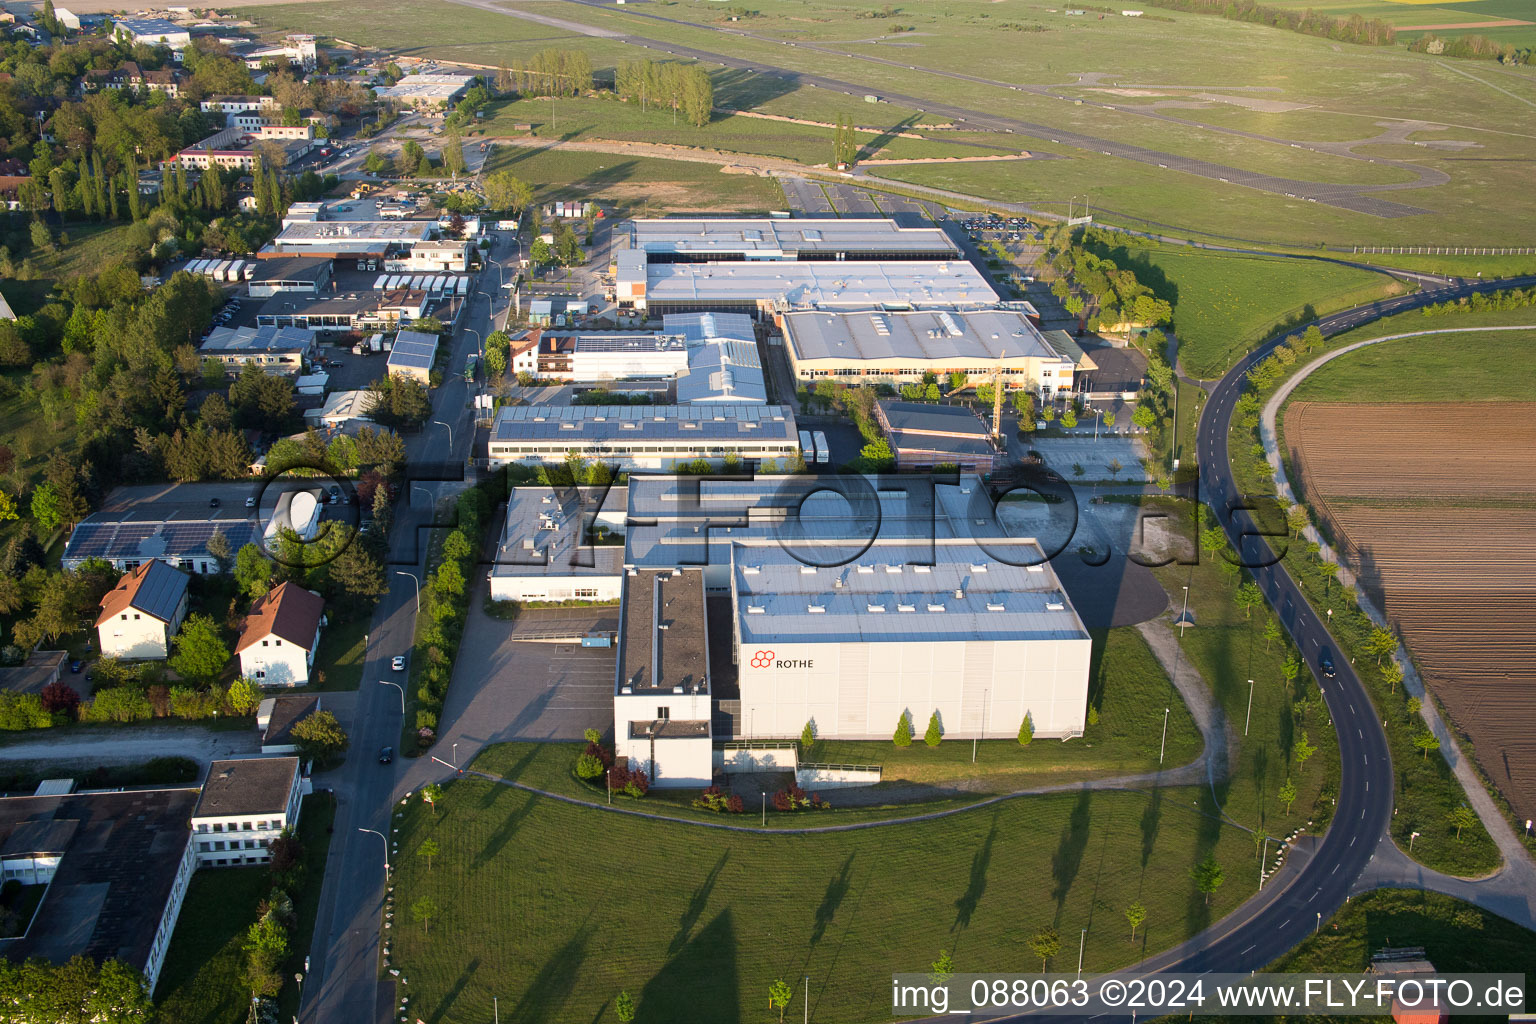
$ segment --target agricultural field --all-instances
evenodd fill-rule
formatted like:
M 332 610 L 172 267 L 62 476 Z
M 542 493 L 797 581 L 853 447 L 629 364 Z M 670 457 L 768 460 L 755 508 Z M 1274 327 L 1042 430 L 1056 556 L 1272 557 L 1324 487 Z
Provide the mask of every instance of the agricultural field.
M 542 149 L 503 145 L 497 146 L 486 162 L 487 173 L 505 168 L 534 186 L 537 200 L 592 198 L 617 206 L 622 215 L 647 216 L 676 212 L 752 213 L 785 208 L 782 190 L 774 179 L 748 174 L 728 174 L 712 164 L 568 149 Z
M 418 800 L 396 811 L 394 964 L 409 981 L 410 1005 L 430 1021 L 488 1020 L 494 996 L 509 1006 L 509 1020 L 609 1020 L 615 996 L 627 989 L 638 1003 L 637 1021 L 773 1019 L 763 1010 L 769 984 L 782 977 L 796 988 L 787 1017 L 805 1013 L 800 978 L 809 974 L 811 1017 L 854 1024 L 888 1019 L 891 970 L 926 970 L 941 950 L 952 950 L 958 969 L 1034 969 L 1022 940 L 1049 926 L 1065 937 L 1054 969 L 1072 969 L 1065 936 L 1087 927 L 1083 967 L 1093 972 L 1125 964 L 1179 941 L 1238 905 L 1257 885 L 1256 852 L 1246 833 L 1196 810 L 1193 791 L 1083 793 L 1013 800 L 924 822 L 814 835 L 732 833 L 677 821 L 649 820 L 556 801 L 471 775 L 451 781 L 435 812 Z M 1224 866 L 1225 882 L 1207 906 L 1189 876 L 1189 867 L 1209 852 Z M 1123 909 L 1137 899 L 1148 907 L 1147 929 L 1131 943 Z M 622 864 L 598 871 L 582 851 L 621 850 Z M 418 852 L 429 837 L 441 851 L 429 861 Z M 729 822 L 752 827 L 752 814 Z M 413 910 L 436 908 L 424 921 Z
M 1330 527 L 1345 560 L 1406 642 L 1425 680 L 1457 729 L 1468 737 L 1480 765 L 1523 818 L 1536 813 L 1536 742 L 1526 725 L 1536 705 L 1536 637 L 1528 628 L 1536 611 L 1536 450 L 1536 404 L 1515 402 L 1362 404 L 1292 401 L 1285 412 L 1285 444 L 1303 495 Z
M 1399 40 L 1411 40 L 1427 32 L 1443 38 L 1476 35 L 1522 47 L 1536 46 L 1536 11 L 1524 0 L 1353 0 L 1321 7 L 1336 16 L 1359 15 L 1368 19 L 1379 19 L 1395 26 Z M 1320 8 L 1306 0 L 1266 0 L 1273 6 L 1296 9 Z
M 1363 348 L 1331 362 L 1326 369 L 1308 376 L 1292 393 L 1291 402 L 1346 402 L 1363 395 L 1388 396 L 1395 402 L 1501 402 L 1536 401 L 1536 377 L 1508 371 L 1530 356 L 1536 337 L 1536 328 L 1528 332 L 1508 330 L 1421 336 Z M 1394 318 L 1389 329 L 1350 333 L 1344 342 L 1416 330 L 1450 329 L 1463 330 L 1463 318 L 1447 319 L 1417 317 Z M 1536 324 L 1536 310 L 1524 309 L 1477 315 L 1476 324 L 1496 327 L 1501 319 L 1511 326 Z

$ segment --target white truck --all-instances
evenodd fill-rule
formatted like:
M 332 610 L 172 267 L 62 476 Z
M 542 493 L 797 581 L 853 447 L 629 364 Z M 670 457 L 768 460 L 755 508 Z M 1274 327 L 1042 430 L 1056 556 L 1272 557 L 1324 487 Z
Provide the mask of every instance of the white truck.
M 799 431 L 799 441 L 803 459 L 806 464 L 812 464 L 816 462 L 816 451 L 811 432 L 803 430 Z
M 825 464 L 830 462 L 830 455 L 828 442 L 825 433 L 821 431 L 816 431 L 812 434 L 816 450 L 816 456 L 815 461 L 820 464 Z

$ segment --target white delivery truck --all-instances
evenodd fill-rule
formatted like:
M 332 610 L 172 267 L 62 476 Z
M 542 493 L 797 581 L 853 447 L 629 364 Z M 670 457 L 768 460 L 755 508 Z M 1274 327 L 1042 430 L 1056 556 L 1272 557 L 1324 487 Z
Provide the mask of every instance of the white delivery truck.
M 814 431 L 813 438 L 816 448 L 816 462 L 822 464 L 829 463 L 830 459 L 828 442 L 825 434 L 821 431 Z
M 812 435 L 810 431 L 801 430 L 799 433 L 799 441 L 803 459 L 807 465 L 812 464 L 816 462 L 816 451 Z

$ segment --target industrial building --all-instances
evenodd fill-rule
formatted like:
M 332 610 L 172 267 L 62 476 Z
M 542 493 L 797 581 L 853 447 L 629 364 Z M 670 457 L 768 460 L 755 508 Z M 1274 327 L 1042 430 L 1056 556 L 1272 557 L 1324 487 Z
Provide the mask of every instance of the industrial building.
M 377 98 L 413 106 L 433 106 L 455 102 L 463 95 L 473 80 L 471 76 L 455 74 L 414 74 L 405 76 L 392 86 L 382 87 L 375 90 Z
M 203 357 L 220 360 L 228 370 L 238 373 L 245 364 L 257 364 L 268 372 L 295 375 L 302 372 L 304 362 L 313 355 L 314 339 L 310 332 L 290 326 L 262 326 L 254 327 L 216 327 L 201 345 L 199 351 Z
M 656 786 L 700 789 L 710 784 L 713 775 L 712 706 L 709 672 L 709 645 L 703 576 L 698 569 L 628 571 L 624 577 L 620 616 L 614 711 L 616 755 L 627 758 L 630 769 L 646 768 Z
M 788 311 L 782 319 L 786 352 L 797 380 L 810 381 L 828 377 L 852 382 L 864 380 L 886 383 L 917 382 L 930 372 L 942 380 L 954 372 L 965 374 L 971 385 L 988 382 L 999 373 L 1008 387 L 1026 387 L 1048 396 L 1072 392 L 1075 372 L 1096 368 L 1080 348 L 1065 352 L 1052 345 L 1022 310 L 947 308 L 905 311 L 867 308 L 858 312 Z
M 178 53 L 191 45 L 191 37 L 189 29 L 169 20 L 160 18 L 142 18 L 125 17 L 113 19 L 113 37 L 132 45 L 167 46 Z
M 331 279 L 332 259 L 321 257 L 296 256 L 289 258 L 260 260 L 254 261 L 254 274 L 248 286 L 248 293 L 254 297 L 270 297 L 280 292 L 292 292 L 318 297 Z
M 887 437 L 899 470 L 929 470 L 942 466 L 986 475 L 992 471 L 995 460 L 1001 457 L 988 425 L 970 409 L 962 406 L 890 401 L 876 402 L 876 417 Z
M 269 155 L 280 154 L 284 166 L 309 153 L 315 144 L 312 125 L 288 126 L 263 124 L 251 130 L 238 126 L 227 127 L 178 153 L 174 159 L 189 168 L 205 169 L 211 166 L 251 172 L 262 154 L 255 146 L 259 142 L 272 142 L 264 151 Z
M 752 341 L 717 339 L 690 347 L 687 351 L 687 365 L 676 377 L 676 401 L 682 404 L 717 403 L 738 404 L 765 404 L 767 400 L 766 384 L 756 344 Z
M 615 278 L 618 304 L 653 314 L 706 311 L 769 315 L 797 309 L 847 310 L 877 308 L 897 309 L 986 307 L 999 301 L 996 293 L 971 263 L 961 260 L 948 261 L 838 262 L 798 262 L 782 261 L 702 263 L 648 263 L 636 268 L 620 264 Z
M 539 342 L 538 375 L 586 383 L 633 379 L 664 379 L 673 377 L 688 366 L 688 352 L 682 339 L 664 334 L 640 332 L 618 333 L 566 333 L 544 332 Z
M 810 721 L 819 737 L 887 740 L 905 715 L 918 735 L 935 712 L 948 739 L 1015 735 L 1027 715 L 1038 737 L 1069 738 L 1083 733 L 1091 640 L 1037 540 L 1007 535 L 996 522 L 990 497 L 975 475 L 932 487 L 924 477 L 822 479 L 798 476 L 730 480 L 631 475 L 627 494 L 616 733 L 631 759 L 654 765 L 657 785 L 687 785 L 696 772 L 688 747 L 657 744 L 636 723 L 703 719 L 679 671 L 648 677 L 673 686 L 684 685 L 683 705 L 635 701 L 621 688 L 654 654 L 642 625 L 650 618 L 668 642 L 692 602 L 664 604 L 671 614 L 657 619 L 651 595 L 681 573 L 683 591 L 662 591 L 667 599 L 685 593 L 695 575 L 704 592 L 729 601 L 730 634 L 708 633 L 703 649 L 727 643 L 737 672 L 739 702 L 716 703 L 715 739 L 775 740 L 793 737 Z
M 408 330 L 402 330 L 397 333 L 388 357 L 387 366 L 389 376 L 404 376 L 428 385 L 435 361 L 439 343 L 438 335 Z
M 273 241 L 257 255 L 262 259 L 288 255 L 327 256 L 334 258 L 355 258 L 371 256 L 380 260 L 393 251 L 407 250 L 416 243 L 428 240 L 435 227 L 434 222 L 426 220 L 326 221 L 316 220 L 295 222 L 286 225 Z
M 937 261 L 961 259 L 961 251 L 942 229 L 935 227 L 900 227 L 893 219 L 833 218 L 702 218 L 632 219 L 626 227 L 630 249 L 644 252 L 649 263 L 763 261 Z
M 391 291 L 373 290 L 341 294 L 310 296 L 299 293 L 281 293 L 270 298 L 257 312 L 257 325 L 291 328 L 309 332 L 322 331 L 342 332 L 392 329 L 425 316 L 429 297 L 427 291 L 398 289 Z
M 621 594 L 623 572 L 623 531 L 627 505 L 627 489 L 623 487 L 514 487 L 509 492 L 505 522 L 494 563 L 487 575 L 491 599 L 524 601 L 617 600 Z
M 616 465 L 622 469 L 671 469 L 679 464 L 703 461 L 719 466 L 734 460 L 744 467 L 769 459 L 782 462 L 799 452 L 798 435 L 792 411 L 782 406 L 720 404 L 672 406 L 503 406 L 498 412 L 487 446 L 490 464 L 559 464 L 572 455 Z

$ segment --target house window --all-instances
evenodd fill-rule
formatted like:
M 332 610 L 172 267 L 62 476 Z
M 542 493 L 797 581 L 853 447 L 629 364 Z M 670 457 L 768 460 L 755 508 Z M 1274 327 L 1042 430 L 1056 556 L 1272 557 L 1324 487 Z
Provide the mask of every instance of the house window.
M 210 842 L 199 842 L 198 846 L 199 852 L 210 852 L 214 845 Z
M 243 830 L 248 831 L 252 830 L 253 826 L 251 822 L 243 822 Z
M 670 708 L 663 706 L 658 708 L 656 717 L 660 720 L 670 720 Z
M 138 620 L 141 618 L 140 614 L 136 613 L 133 616 L 134 620 Z
M 274 640 L 273 642 L 274 646 L 279 646 L 281 645 L 281 641 L 280 639 L 278 640 Z
M 206 833 L 210 831 L 209 825 L 206 823 L 202 823 L 197 826 L 197 831 L 201 833 Z
M 121 615 L 121 620 L 126 621 L 128 617 L 126 613 L 125 613 Z
M 258 670 L 255 674 L 257 678 L 265 678 L 265 670 Z
M 268 830 L 270 827 L 270 822 L 263 820 L 256 823 L 258 830 Z
M 222 822 L 217 822 L 213 824 L 213 832 L 224 832 L 224 826 Z
M 265 640 L 262 641 L 262 646 L 269 646 L 269 641 Z

